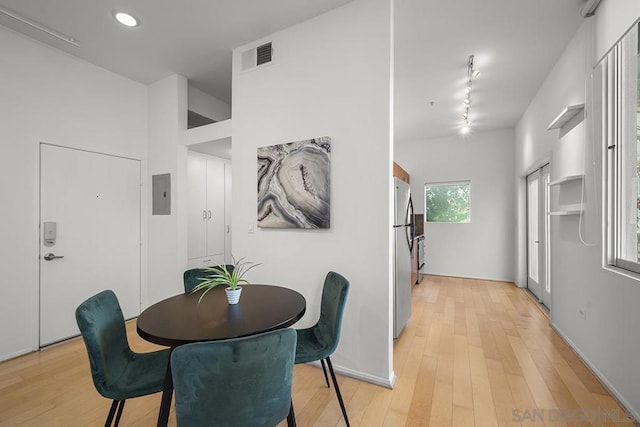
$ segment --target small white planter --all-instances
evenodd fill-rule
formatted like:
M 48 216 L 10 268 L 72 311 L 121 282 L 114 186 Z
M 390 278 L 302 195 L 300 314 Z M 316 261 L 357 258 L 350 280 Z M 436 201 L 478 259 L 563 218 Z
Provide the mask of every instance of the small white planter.
M 229 288 L 225 288 L 225 290 L 228 302 L 230 305 L 237 304 L 239 301 L 242 289 L 241 287 L 236 288 L 238 289 L 233 290 Z

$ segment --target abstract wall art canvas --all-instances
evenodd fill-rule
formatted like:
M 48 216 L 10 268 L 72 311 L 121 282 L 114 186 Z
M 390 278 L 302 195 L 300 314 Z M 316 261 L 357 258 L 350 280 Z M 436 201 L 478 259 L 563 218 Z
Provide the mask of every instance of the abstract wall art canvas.
M 312 139 L 258 148 L 257 153 L 258 166 L 257 181 L 258 192 L 257 209 L 258 226 L 262 228 L 286 228 L 325 229 L 330 227 L 330 162 L 331 140 L 328 136 Z

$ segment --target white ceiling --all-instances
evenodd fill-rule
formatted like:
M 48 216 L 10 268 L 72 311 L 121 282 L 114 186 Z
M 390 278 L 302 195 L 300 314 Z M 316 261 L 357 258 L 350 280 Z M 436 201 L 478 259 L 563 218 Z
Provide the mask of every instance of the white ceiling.
M 454 134 L 460 127 L 468 56 L 474 53 L 476 66 L 483 74 L 474 84 L 471 113 L 475 131 L 513 127 L 555 62 L 582 21 L 579 11 L 585 0 L 395 0 L 395 122 L 396 142 Z M 232 49 L 343 5 L 352 0 L 185 0 L 181 1 L 169 0 L 0 0 L 0 6 L 79 41 L 80 47 L 73 46 L 0 14 L 0 24 L 134 80 L 148 84 L 172 74 L 184 75 L 193 86 L 226 102 L 231 102 L 231 59 Z M 111 15 L 114 8 L 127 10 L 141 19 L 143 25 L 133 30 L 116 25 Z
M 226 102 L 231 103 L 231 69 L 232 49 L 243 45 L 345 4 L 350 0 L 158 0 L 0 0 L 0 6 L 79 41 L 80 47 L 73 46 L 0 14 L 0 24 L 30 36 L 95 64 L 142 83 L 149 84 L 173 74 L 184 75 L 193 86 Z M 112 15 L 112 9 L 126 10 L 139 18 L 143 24 L 133 30 L 117 24 Z
M 468 56 L 474 54 L 474 67 L 482 73 L 473 83 L 471 111 L 472 132 L 514 127 L 582 21 L 580 13 L 584 0 L 451 0 L 445 1 L 395 0 L 395 140 L 400 142 L 457 134 L 462 127 L 464 90 L 466 86 Z

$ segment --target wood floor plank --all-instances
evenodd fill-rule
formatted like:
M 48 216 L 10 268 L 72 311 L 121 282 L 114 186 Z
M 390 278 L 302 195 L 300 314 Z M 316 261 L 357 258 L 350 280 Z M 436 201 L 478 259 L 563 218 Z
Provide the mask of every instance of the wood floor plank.
M 486 360 L 482 348 L 474 347 L 469 347 L 469 352 L 472 386 L 475 425 L 486 427 L 497 426 L 497 421 L 489 377 L 486 366 Z
M 381 392 L 391 393 L 391 391 L 369 383 L 362 382 L 358 382 L 357 388 L 353 396 L 350 400 L 348 406 L 348 414 L 351 425 L 366 425 L 362 422 L 368 407 L 374 399 L 377 394 Z
M 524 376 L 508 374 L 506 376 L 513 399 L 515 404 L 512 410 L 512 420 L 519 422 L 524 426 L 531 427 L 545 426 L 543 419 L 539 419 L 536 415 L 538 408 L 530 391 Z
M 471 427 L 475 426 L 474 415 L 473 409 L 466 407 L 461 407 L 454 404 L 452 412 L 452 421 L 451 425 L 454 427 Z
M 509 384 L 506 373 L 501 362 L 494 360 L 486 359 L 488 376 L 491 387 L 491 391 L 495 408 L 496 418 L 498 426 L 519 426 L 522 424 L 513 420 L 513 412 L 516 406 Z
M 421 363 L 411 401 L 408 417 L 408 424 L 418 426 L 427 425 L 430 418 L 431 410 L 431 404 L 433 396 L 437 366 L 437 358 L 432 356 L 424 355 Z
M 398 412 L 406 417 L 408 415 L 417 379 L 421 361 L 424 353 L 424 348 L 426 344 L 426 339 L 422 337 L 414 337 L 403 374 L 399 378 L 394 389 L 393 397 L 390 403 L 390 409 Z
M 513 337 L 509 337 L 513 349 L 521 368 L 528 387 L 530 389 L 535 402 L 538 408 L 546 409 L 557 407 L 556 403 L 551 394 L 531 355 L 524 344 L 521 338 Z
M 456 335 L 454 343 L 453 378 L 453 404 L 459 407 L 469 409 L 473 412 L 473 399 L 471 383 L 471 377 L 468 342 L 466 336 Z
M 453 384 L 436 381 L 432 402 L 429 425 L 436 426 L 448 426 L 452 424 L 453 401 Z

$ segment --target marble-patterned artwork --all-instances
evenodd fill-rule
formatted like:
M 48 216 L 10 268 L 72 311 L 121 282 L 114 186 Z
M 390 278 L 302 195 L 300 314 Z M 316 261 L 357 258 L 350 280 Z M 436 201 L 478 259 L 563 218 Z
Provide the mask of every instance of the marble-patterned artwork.
M 262 228 L 288 228 L 325 229 L 330 227 L 330 161 L 331 141 L 329 136 L 306 140 L 258 148 L 257 153 L 258 166 L 257 183 L 258 189 L 257 212 L 258 226 Z

